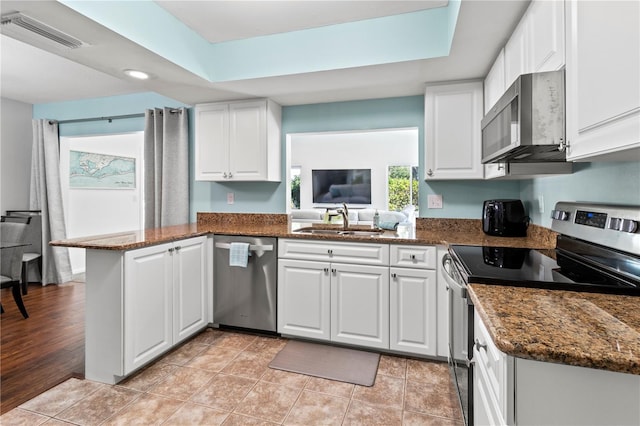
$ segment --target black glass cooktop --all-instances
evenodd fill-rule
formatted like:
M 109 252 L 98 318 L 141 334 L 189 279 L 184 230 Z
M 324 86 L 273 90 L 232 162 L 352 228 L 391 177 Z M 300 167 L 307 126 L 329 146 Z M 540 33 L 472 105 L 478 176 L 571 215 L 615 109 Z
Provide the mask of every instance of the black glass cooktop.
M 493 284 L 593 292 L 640 295 L 640 288 L 637 284 L 600 270 L 574 261 L 558 253 L 558 261 L 533 249 L 452 245 L 449 250 L 466 282 L 471 283 Z

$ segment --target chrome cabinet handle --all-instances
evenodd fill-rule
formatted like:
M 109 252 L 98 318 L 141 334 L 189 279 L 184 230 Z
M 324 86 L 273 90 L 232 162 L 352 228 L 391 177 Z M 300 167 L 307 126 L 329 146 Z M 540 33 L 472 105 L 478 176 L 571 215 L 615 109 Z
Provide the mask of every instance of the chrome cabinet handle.
M 431 176 L 430 177 L 434 175 L 433 171 L 431 170 L 433 169 L 428 169 L 427 174 L 427 176 Z
M 229 172 L 228 177 L 231 179 L 233 176 L 231 172 Z
M 332 249 L 328 249 L 327 251 L 329 255 L 332 255 L 333 254 L 333 250 Z
M 175 246 L 175 251 L 178 252 L 181 248 L 181 246 L 177 246 L 176 248 Z
M 480 343 L 480 341 L 476 338 L 474 342 L 475 347 L 479 350 L 482 349 L 487 350 L 487 346 L 486 342 L 485 344 Z
M 329 272 L 329 268 L 325 268 L 323 269 L 324 273 L 328 273 Z
M 334 275 L 337 273 L 337 270 L 334 268 L 331 270 Z
M 412 260 L 416 260 L 416 255 L 412 254 L 411 256 L 410 254 L 410 259 Z
M 391 276 L 394 280 L 395 279 L 397 278 L 397 274 L 396 273 L 392 273 Z

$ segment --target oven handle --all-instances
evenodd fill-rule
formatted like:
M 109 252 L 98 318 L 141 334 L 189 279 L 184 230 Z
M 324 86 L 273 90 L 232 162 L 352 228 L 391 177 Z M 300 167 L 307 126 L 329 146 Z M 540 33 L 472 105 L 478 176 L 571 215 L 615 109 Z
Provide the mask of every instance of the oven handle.
M 446 253 L 442 259 L 442 267 L 444 272 L 443 274 L 447 282 L 446 289 L 452 291 L 457 294 L 459 294 L 462 299 L 467 299 L 467 294 L 466 285 L 460 281 L 462 280 L 458 273 L 456 273 L 455 268 L 456 268 L 453 260 L 450 254 Z

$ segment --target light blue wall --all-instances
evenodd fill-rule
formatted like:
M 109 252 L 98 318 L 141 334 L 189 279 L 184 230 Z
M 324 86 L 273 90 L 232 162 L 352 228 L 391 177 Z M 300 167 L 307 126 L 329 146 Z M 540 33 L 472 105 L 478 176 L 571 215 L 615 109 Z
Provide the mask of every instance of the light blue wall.
M 572 175 L 517 181 L 449 181 L 420 183 L 420 208 L 422 217 L 480 218 L 482 201 L 494 198 L 522 198 L 534 223 L 550 227 L 549 213 L 557 200 L 636 204 L 640 206 L 640 162 L 624 163 L 576 163 Z M 420 141 L 424 136 L 424 106 L 423 96 L 396 98 L 283 107 L 282 144 L 284 148 L 287 133 L 414 127 L 418 127 Z M 195 182 L 193 176 L 193 154 L 190 157 L 190 210 L 193 221 L 197 211 L 285 213 L 285 183 L 237 182 L 233 183 Z M 61 120 L 142 113 L 147 108 L 167 106 L 172 107 L 186 106 L 174 100 L 152 93 L 139 94 L 35 105 L 33 109 L 33 117 Z M 143 118 L 70 124 L 61 124 L 60 136 L 89 135 L 141 131 L 145 127 Z M 444 209 L 426 209 L 427 194 L 443 194 Z M 424 151 L 421 143 L 419 150 L 420 175 L 423 176 Z M 538 213 L 537 202 L 539 195 L 544 197 L 545 213 Z M 235 205 L 226 204 L 227 191 L 235 194 Z M 190 135 L 190 151 L 193 152 L 193 131 Z M 190 113 L 190 128 L 194 129 L 193 116 Z M 284 166 L 285 153 L 283 148 L 282 158 Z
M 574 163 L 574 174 L 521 181 L 521 197 L 530 216 L 534 223 L 547 227 L 551 227 L 551 220 L 549 216 L 557 201 L 578 201 L 597 202 L 615 204 L 627 204 L 640 206 L 640 162 L 602 162 L 600 163 Z M 538 209 L 538 199 L 541 194 L 543 196 L 544 206 L 544 213 L 540 213 Z
M 140 93 L 136 94 L 107 97 L 34 105 L 33 112 L 33 118 L 38 119 L 42 118 L 53 119 L 60 121 L 65 120 L 135 114 L 144 113 L 145 109 L 165 106 L 174 108 L 188 106 L 169 98 L 153 93 Z M 59 129 L 60 136 L 91 135 L 140 131 L 144 130 L 144 118 L 133 118 L 127 119 L 113 120 L 110 124 L 107 120 L 76 123 L 60 124 Z
M 424 96 L 419 96 L 308 105 L 285 107 L 283 111 L 283 135 L 287 133 L 373 129 L 386 128 L 419 127 L 419 141 L 424 139 Z M 519 182 L 491 182 L 457 181 L 426 183 L 422 181 L 419 188 L 420 212 L 421 217 L 443 217 L 480 218 L 482 201 L 491 198 L 519 198 Z M 427 194 L 443 194 L 443 209 L 427 209 Z M 424 148 L 422 142 L 419 146 L 419 160 L 420 176 L 424 176 Z

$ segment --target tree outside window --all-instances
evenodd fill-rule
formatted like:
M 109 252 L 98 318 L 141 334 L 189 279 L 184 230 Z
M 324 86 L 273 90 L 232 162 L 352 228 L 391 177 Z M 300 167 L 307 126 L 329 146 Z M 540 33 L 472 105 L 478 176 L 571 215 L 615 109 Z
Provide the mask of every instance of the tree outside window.
M 418 167 L 414 166 L 388 166 L 388 209 L 391 211 L 401 211 L 408 205 L 414 205 L 417 217 L 418 209 Z
M 291 167 L 291 209 L 300 209 L 300 175 L 301 167 Z

